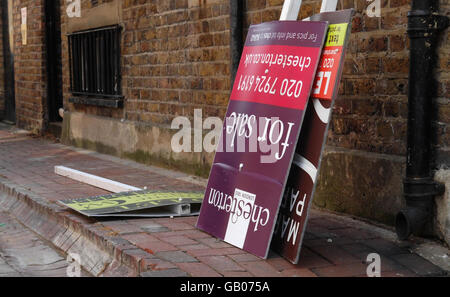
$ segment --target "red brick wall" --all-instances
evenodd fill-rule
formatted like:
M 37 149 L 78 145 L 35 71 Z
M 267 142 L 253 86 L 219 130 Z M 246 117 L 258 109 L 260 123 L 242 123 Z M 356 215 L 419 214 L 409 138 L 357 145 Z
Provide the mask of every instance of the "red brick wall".
M 64 27 L 67 20 L 64 5 L 62 9 L 63 39 L 64 101 L 69 110 L 167 126 L 176 115 L 192 116 L 194 108 L 202 108 L 204 116 L 223 116 L 227 107 L 230 85 L 229 36 L 229 0 L 190 0 L 150 1 L 122 0 L 123 23 L 122 61 L 125 104 L 124 109 L 114 109 L 68 104 L 69 76 L 67 58 L 67 40 Z M 365 0 L 339 0 L 338 8 L 355 8 L 356 10 L 340 92 L 336 105 L 328 138 L 328 145 L 344 148 L 384 154 L 405 155 L 406 139 L 408 69 L 408 39 L 406 35 L 407 20 L 406 15 L 410 7 L 407 0 L 381 0 L 381 18 L 369 18 L 364 11 L 370 3 Z M 439 83 L 435 123 L 436 130 L 435 145 L 438 150 L 438 163 L 450 164 L 446 153 L 450 139 L 449 122 L 449 44 L 447 30 L 439 48 L 440 57 L 438 73 Z M 279 19 L 283 0 L 246 0 L 246 21 L 244 26 Z M 321 0 L 304 0 L 299 19 L 306 17 L 319 11 Z M 449 11 L 447 1 L 441 0 L 441 12 Z M 82 10 L 89 9 L 91 1 L 83 0 Z
M 332 128 L 328 138 L 328 145 L 373 152 L 400 155 L 405 155 L 406 151 L 408 70 L 409 66 L 409 41 L 406 35 L 407 21 L 407 13 L 410 9 L 410 1 L 402 0 L 381 1 L 381 18 L 370 18 L 363 13 L 369 3 L 363 0 L 339 1 L 342 8 L 354 7 L 357 12 L 353 22 L 353 28 L 341 86 L 341 92 L 333 114 Z M 438 167 L 450 165 L 450 159 L 447 152 L 450 136 L 448 110 L 449 112 L 449 55 L 448 30 L 442 34 L 438 54 L 440 58 L 437 71 L 439 98 L 430 104 L 435 105 L 436 114 L 434 124 L 435 130 L 436 161 L 434 165 Z M 449 6 L 448 1 L 441 1 L 441 14 L 449 13 Z
M 115 109 L 74 104 L 68 103 L 69 94 L 69 73 L 67 51 L 67 39 L 65 35 L 68 18 L 63 7 L 62 8 L 64 101 L 69 110 L 110 117 L 159 124 L 169 125 L 176 115 L 192 116 L 194 108 L 202 108 L 205 114 L 216 116 L 223 116 L 227 106 L 230 86 L 229 37 L 229 10 L 228 1 L 198 1 L 133 1 L 123 0 L 122 5 L 123 20 L 122 45 L 122 81 L 123 93 L 126 99 L 124 109 Z M 91 8 L 91 1 L 83 0 L 82 11 Z M 100 5 L 105 1 L 98 1 Z
M 111 117 L 158 124 L 169 125 L 174 117 L 179 115 L 192 117 L 194 109 L 201 108 L 205 116 L 224 116 L 227 107 L 230 87 L 229 0 L 216 0 L 200 1 L 196 0 L 140 1 L 124 0 L 122 5 L 123 19 L 122 67 L 123 73 L 123 93 L 126 99 L 124 110 L 73 104 L 68 103 L 69 94 L 69 70 L 68 66 L 66 29 L 68 19 L 62 6 L 64 95 L 65 104 L 70 110 Z M 281 10 L 282 0 L 258 1 L 247 1 L 247 24 L 277 19 Z M 82 0 L 82 13 L 92 7 L 91 1 Z M 106 1 L 98 1 L 100 5 Z
M 435 118 L 434 127 L 436 132 L 435 135 L 434 144 L 437 152 L 436 156 L 435 165 L 437 167 L 450 167 L 450 116 L 450 31 L 448 28 L 441 36 L 438 51 L 437 74 L 437 102 L 435 112 Z M 440 13 L 450 17 L 450 2 L 442 0 L 440 1 Z
M 13 7 L 14 45 L 15 92 L 16 108 L 16 118 L 17 126 L 37 132 L 43 131 L 44 123 L 46 96 L 45 57 L 44 24 L 44 13 L 43 0 L 15 0 Z M 27 19 L 27 45 L 22 45 L 22 37 L 20 29 L 21 25 L 21 7 L 27 7 L 28 16 Z
M 67 36 L 68 32 L 68 26 L 69 18 L 66 11 L 67 7 L 66 1 L 60 0 L 61 6 L 61 38 L 62 78 L 63 103 L 66 110 L 73 111 L 78 111 L 90 114 L 114 118 L 124 119 L 125 109 L 113 109 L 104 107 L 88 106 L 90 105 L 73 104 L 68 102 L 71 95 L 69 91 L 70 87 L 70 80 L 68 46 L 68 40 Z M 104 3 L 110 2 L 113 0 L 98 0 L 96 5 L 90 0 L 81 0 L 81 15 L 83 16 L 87 11 L 95 6 L 101 6 Z M 147 2 L 145 1 L 134 1 L 137 2 Z M 121 0 L 122 2 L 126 2 L 125 0 Z
M 367 1 L 342 1 L 342 8 L 354 7 L 357 12 L 353 22 L 352 33 L 345 62 L 344 74 L 341 84 L 340 95 L 336 103 L 332 123 L 332 128 L 328 138 L 328 144 L 346 148 L 381 153 L 404 155 L 405 151 L 407 108 L 407 82 L 409 64 L 406 31 L 406 13 L 410 9 L 409 5 L 404 5 L 409 1 L 382 1 L 381 12 L 381 18 L 371 18 L 363 13 L 367 7 Z
M 368 17 L 366 11 L 371 2 L 364 0 L 339 0 L 338 9 L 354 8 L 356 12 L 352 26 L 352 32 L 345 62 L 344 74 L 340 86 L 340 93 L 334 111 L 327 145 L 378 153 L 405 155 L 406 148 L 407 97 L 409 60 L 409 43 L 406 35 L 407 13 L 410 9 L 410 1 L 402 0 L 381 0 L 381 17 Z M 435 127 L 436 131 L 435 144 L 437 151 L 436 167 L 443 163 L 450 166 L 450 159 L 447 152 L 450 138 L 449 95 L 449 34 L 447 30 L 442 36 L 438 53 L 440 58 L 437 71 L 438 87 L 438 98 L 435 103 L 436 107 Z M 251 24 L 278 19 L 284 1 L 280 0 L 246 0 L 247 10 L 246 27 Z M 303 0 L 299 20 L 320 11 L 321 1 L 313 0 Z M 440 0 L 442 14 L 449 13 L 449 2 Z
M 136 1 L 124 1 L 123 6 L 125 29 L 124 34 L 123 63 L 124 93 L 127 98 L 126 111 L 126 119 L 163 124 L 169 124 L 174 116 L 181 115 L 192 116 L 194 108 L 202 108 L 205 114 L 213 116 L 223 116 L 227 107 L 230 85 L 229 38 L 229 10 L 228 1 L 160 1 L 156 4 L 135 5 Z

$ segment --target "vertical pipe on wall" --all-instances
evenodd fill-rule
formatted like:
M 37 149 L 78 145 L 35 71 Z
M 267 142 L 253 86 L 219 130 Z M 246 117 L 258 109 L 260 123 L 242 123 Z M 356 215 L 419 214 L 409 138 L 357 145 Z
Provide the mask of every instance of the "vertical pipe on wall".
M 410 64 L 409 74 L 407 150 L 406 175 L 404 182 L 404 194 L 407 206 L 396 215 L 396 229 L 398 237 L 403 240 L 407 239 L 411 234 L 422 235 L 426 232 L 427 226 L 430 226 L 433 201 L 434 196 L 442 194 L 444 190 L 443 185 L 433 180 L 431 163 L 432 157 L 431 139 L 432 103 L 435 92 L 434 70 L 436 63 L 437 34 L 448 26 L 448 18 L 437 14 L 438 9 L 437 0 L 413 0 L 408 15 L 408 26 L 407 33 L 410 39 Z
M 11 42 L 12 38 L 12 34 L 11 25 L 12 19 L 10 16 L 10 11 L 12 11 L 12 1 L 3 0 L 1 4 L 2 30 L 3 53 L 4 73 L 4 85 L 5 83 L 4 95 L 5 105 L 4 103 L 5 112 L 2 119 L 14 124 L 16 119 L 15 116 L 15 100 L 14 57 L 12 49 L 13 44 Z
M 231 49 L 230 53 L 231 67 L 231 85 L 233 85 L 235 77 L 239 64 L 244 42 L 243 37 L 243 29 L 244 7 L 244 1 L 240 0 L 230 0 L 230 45 Z
M 60 7 L 60 0 L 44 0 L 45 24 L 45 33 L 46 71 L 47 97 L 46 107 L 47 105 L 46 122 L 52 122 L 61 121 L 62 119 L 59 114 L 59 110 L 62 106 L 62 84 L 61 45 L 60 26 L 61 26 L 59 13 Z

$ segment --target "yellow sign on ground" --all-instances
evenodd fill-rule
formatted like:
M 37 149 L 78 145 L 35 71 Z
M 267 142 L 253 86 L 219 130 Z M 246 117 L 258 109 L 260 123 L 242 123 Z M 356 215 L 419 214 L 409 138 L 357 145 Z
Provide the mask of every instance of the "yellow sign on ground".
M 165 192 L 161 191 L 135 191 L 119 193 L 107 195 L 103 195 L 85 198 L 74 199 L 59 201 L 64 205 L 76 211 L 88 216 L 104 216 L 127 215 L 134 216 L 138 210 L 140 216 L 145 216 L 145 210 L 153 209 L 151 212 L 153 217 L 157 212 L 156 208 L 160 208 L 177 205 L 191 205 L 195 204 L 199 205 L 202 203 L 204 194 L 203 192 L 183 192 L 169 191 Z M 163 212 L 167 210 L 166 208 Z

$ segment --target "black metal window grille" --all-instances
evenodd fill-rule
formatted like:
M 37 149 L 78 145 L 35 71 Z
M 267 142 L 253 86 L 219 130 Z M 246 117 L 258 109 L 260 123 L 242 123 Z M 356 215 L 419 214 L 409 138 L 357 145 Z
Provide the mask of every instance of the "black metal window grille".
M 68 35 L 69 45 L 71 92 L 74 96 L 91 96 L 109 98 L 122 98 L 121 81 L 120 56 L 120 44 L 121 26 L 114 26 L 77 32 Z

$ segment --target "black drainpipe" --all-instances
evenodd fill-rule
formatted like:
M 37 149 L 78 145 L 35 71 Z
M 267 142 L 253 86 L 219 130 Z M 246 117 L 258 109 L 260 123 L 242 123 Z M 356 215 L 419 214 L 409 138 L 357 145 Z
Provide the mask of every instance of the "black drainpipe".
M 412 0 L 411 10 L 408 14 L 408 27 L 407 32 L 410 39 L 410 53 L 408 107 L 407 156 L 406 167 L 406 177 L 404 181 L 404 194 L 407 206 L 396 215 L 396 231 L 399 239 L 406 240 L 411 234 L 418 235 L 428 235 L 431 223 L 434 196 L 444 194 L 444 185 L 433 180 L 433 175 L 431 165 L 432 157 L 431 140 L 432 102 L 436 89 L 434 77 L 434 70 L 436 63 L 436 50 L 439 32 L 445 29 L 448 25 L 448 17 L 438 15 L 438 6 L 436 0 Z
M 235 77 L 239 64 L 243 48 L 243 27 L 244 5 L 245 1 L 239 0 L 230 0 L 230 46 L 231 72 L 231 86 L 233 85 Z
M 59 12 L 60 6 L 60 0 L 44 0 L 45 18 L 45 34 L 46 56 L 47 95 L 47 110 L 46 117 L 47 122 L 53 122 L 60 121 L 63 119 L 59 116 L 58 109 L 62 107 L 62 99 L 61 74 L 61 42 L 60 31 L 57 29 L 60 24 Z
M 13 22 L 9 18 L 9 12 L 8 5 L 9 5 L 7 0 L 3 0 L 0 6 L 1 11 L 2 29 L 2 35 L 3 49 L 4 83 L 5 87 L 4 88 L 5 112 L 3 120 L 5 120 L 11 124 L 16 122 L 15 101 L 15 86 L 14 63 L 14 56 L 11 50 L 14 44 L 10 44 L 10 37 L 9 26 L 9 22 Z

